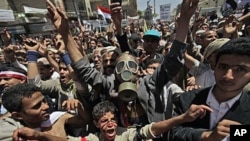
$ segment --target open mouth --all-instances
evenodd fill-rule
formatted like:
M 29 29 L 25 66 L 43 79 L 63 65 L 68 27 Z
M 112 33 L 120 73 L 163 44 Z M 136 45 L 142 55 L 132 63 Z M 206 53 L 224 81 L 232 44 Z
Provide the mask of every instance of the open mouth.
M 66 77 L 64 76 L 60 76 L 61 81 L 66 81 Z
M 46 112 L 43 114 L 42 115 L 45 119 L 49 119 L 50 117 L 50 116 L 49 112 Z
M 58 42 L 56 46 L 58 48 L 60 48 L 61 44 L 61 42 Z
M 116 134 L 116 133 L 115 129 L 110 129 L 106 130 L 106 135 L 110 138 L 114 137 Z

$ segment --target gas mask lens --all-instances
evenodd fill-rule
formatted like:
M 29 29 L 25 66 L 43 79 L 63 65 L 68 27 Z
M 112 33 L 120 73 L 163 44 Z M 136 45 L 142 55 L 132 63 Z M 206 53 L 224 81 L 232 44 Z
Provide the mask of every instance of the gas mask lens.
M 133 73 L 137 73 L 138 71 L 139 66 L 138 66 L 136 62 L 132 61 L 121 61 L 117 63 L 116 66 L 116 70 L 117 74 L 119 74 L 126 70 L 128 70 Z
M 138 66 L 136 62 L 132 61 L 128 61 L 128 66 L 129 70 L 133 73 L 137 73 L 138 69 Z
M 117 74 L 120 74 L 124 68 L 125 66 L 125 65 L 124 61 L 121 61 L 117 63 L 116 66 L 116 70 Z

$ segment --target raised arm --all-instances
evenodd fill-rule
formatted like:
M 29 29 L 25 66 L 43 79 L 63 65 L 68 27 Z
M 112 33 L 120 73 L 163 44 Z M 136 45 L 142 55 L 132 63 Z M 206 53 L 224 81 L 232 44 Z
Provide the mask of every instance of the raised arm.
M 27 67 L 20 63 L 19 62 L 16 58 L 16 54 L 15 52 L 16 48 L 15 45 L 10 45 L 6 47 L 3 49 L 4 58 L 6 63 L 10 63 L 14 65 L 15 67 L 20 68 L 26 71 L 27 71 Z
M 11 35 L 8 31 L 7 28 L 4 28 L 0 33 L 1 34 L 1 38 L 5 47 L 9 46 L 11 43 Z
M 84 57 L 82 53 L 78 50 L 78 46 L 76 42 L 74 40 L 71 33 L 70 32 L 69 27 L 68 18 L 62 8 L 56 8 L 53 3 L 49 0 L 47 0 L 47 2 L 48 8 L 47 6 L 48 12 L 48 16 L 52 21 L 52 22 L 57 30 L 62 36 L 62 38 L 65 44 L 67 50 L 70 56 L 71 60 L 73 63 L 77 62 Z
M 116 31 L 116 37 L 120 45 L 120 48 L 122 52 L 128 51 L 133 54 L 135 55 L 137 53 L 133 52 L 133 51 L 130 47 L 128 43 L 128 41 L 127 34 L 124 34 L 123 31 L 121 23 L 122 21 L 122 9 L 121 5 L 117 2 L 113 3 L 111 3 L 110 7 L 111 13 L 111 17 L 113 21 Z
M 55 140 L 60 141 L 58 140 L 63 141 L 67 141 L 67 139 L 65 138 L 52 135 L 48 134 L 43 132 L 37 131 L 33 129 L 25 127 L 20 128 L 16 129 L 13 133 L 13 141 L 28 140 L 32 140 L 49 141 L 57 141 Z
M 189 29 L 189 22 L 197 7 L 199 0 L 183 0 L 181 7 L 181 12 L 180 16 L 177 21 L 176 33 L 176 37 L 172 45 L 172 47 L 168 55 L 166 56 L 164 61 L 162 65 L 154 72 L 153 76 L 153 80 L 156 84 L 157 90 L 162 89 L 162 87 L 178 73 L 181 67 L 183 67 L 184 52 L 185 52 L 187 47 L 186 40 Z
M 187 51 L 185 51 L 184 56 L 185 63 L 184 63 L 187 68 L 190 69 L 194 66 L 199 66 L 200 61 L 199 61 L 190 55 L 189 55 Z
M 203 105 L 194 105 L 194 104 L 190 106 L 190 107 L 184 114 L 171 118 L 167 120 L 161 121 L 153 124 L 151 128 L 153 135 L 157 136 L 163 133 L 168 132 L 171 128 L 175 126 L 186 122 L 190 122 L 195 120 L 195 119 L 199 117 L 199 118 L 203 118 L 205 116 L 206 112 L 212 112 L 212 109 L 210 107 Z
M 40 45 L 37 41 L 30 38 L 28 38 L 24 40 L 25 44 L 25 47 L 27 51 L 27 59 L 28 63 L 27 80 L 28 83 L 32 83 L 39 87 L 40 87 L 48 93 L 50 97 L 55 98 L 59 97 L 58 96 L 59 91 L 61 91 L 60 87 L 58 87 L 59 85 L 59 81 L 55 80 L 52 80 L 42 81 L 40 75 L 37 63 L 37 61 L 39 54 L 38 52 Z
M 181 12 L 180 16 L 177 21 L 178 26 L 176 30 L 176 36 L 175 40 L 176 40 L 180 42 L 184 42 L 182 43 L 186 42 L 187 35 L 189 28 L 189 23 L 192 16 L 196 10 L 198 5 L 199 0 L 183 0 L 181 7 Z
M 117 35 L 119 36 L 123 35 L 122 24 L 121 26 L 122 18 L 122 8 L 120 4 L 121 3 L 115 2 L 117 3 L 111 3 L 110 7 L 111 13 L 111 17 L 115 26 Z
M 24 41 L 25 45 L 25 47 L 27 51 L 28 70 L 27 75 L 28 79 L 34 79 L 38 74 L 39 76 L 39 73 L 37 63 L 38 56 L 39 54 L 38 55 L 39 43 L 37 41 L 30 38 L 26 38 Z
M 54 25 L 57 30 L 62 36 L 66 49 L 67 50 L 70 57 L 73 65 L 72 66 L 78 76 L 79 80 L 83 81 L 91 85 L 96 85 L 96 83 L 101 83 L 102 79 L 102 73 L 93 68 L 91 68 L 87 58 L 83 52 L 83 54 L 78 50 L 78 46 L 74 40 L 73 39 L 71 34 L 69 30 L 68 20 L 67 17 L 64 12 L 60 8 L 56 8 L 50 0 L 47 0 L 48 8 L 48 16 L 52 21 Z

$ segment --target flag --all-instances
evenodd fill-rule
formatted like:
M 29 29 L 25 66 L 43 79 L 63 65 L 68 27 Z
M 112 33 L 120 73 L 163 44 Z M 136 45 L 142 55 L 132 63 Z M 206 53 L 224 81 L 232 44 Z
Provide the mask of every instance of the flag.
M 234 0 L 226 0 L 226 3 L 230 5 L 233 10 L 236 10 L 237 6 L 237 2 Z
M 144 33 L 148 30 L 147 25 L 147 24 L 146 20 L 142 21 L 144 22 L 143 25 L 143 31 Z
M 236 9 L 237 9 L 239 3 L 240 5 L 241 1 L 242 0 L 225 0 L 222 6 L 221 7 L 221 13 L 224 17 L 228 17 L 229 15 L 234 14 Z
M 111 14 L 110 10 L 106 8 L 101 6 L 97 6 L 97 11 L 98 15 L 101 15 L 105 20 L 106 18 L 107 23 L 109 21 L 111 21 Z

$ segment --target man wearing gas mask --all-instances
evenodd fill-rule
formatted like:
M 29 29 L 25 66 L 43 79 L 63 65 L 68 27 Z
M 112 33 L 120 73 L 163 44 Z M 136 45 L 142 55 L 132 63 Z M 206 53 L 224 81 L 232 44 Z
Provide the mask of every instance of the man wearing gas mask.
M 119 125 L 128 126 L 137 123 L 144 125 L 153 122 L 160 121 L 164 119 L 163 101 L 159 92 L 167 82 L 174 77 L 182 66 L 183 53 L 186 51 L 186 36 L 188 32 L 189 21 L 195 10 L 199 1 L 197 0 L 183 0 L 180 19 L 178 21 L 178 29 L 176 29 L 176 38 L 172 46 L 170 53 L 165 57 L 164 61 L 155 71 L 153 75 L 147 75 L 142 78 L 137 77 L 137 73 L 139 68 L 136 58 L 126 52 L 119 56 L 116 61 L 115 68 L 115 73 L 106 75 L 91 67 L 87 58 L 87 57 L 78 50 L 76 45 L 69 30 L 67 17 L 63 11 L 59 10 L 51 3 L 49 10 L 49 16 L 52 20 L 57 30 L 61 34 L 66 45 L 67 50 L 72 60 L 72 66 L 80 79 L 93 86 L 100 86 L 100 92 L 106 95 L 106 100 L 111 100 L 119 106 L 121 124 Z M 122 9 L 119 3 L 111 3 L 110 7 L 112 18 L 117 30 L 117 34 L 121 32 L 119 26 L 121 27 Z M 106 53 L 113 52 L 111 51 Z M 103 61 L 104 65 L 105 61 Z
M 137 80 L 136 82 L 137 100 L 134 105 L 138 105 L 136 111 L 137 116 L 133 116 L 133 112 L 126 112 L 130 114 L 130 117 L 139 117 L 139 123 L 144 124 L 144 120 L 150 122 L 165 119 L 165 114 L 170 112 L 171 114 L 171 109 L 163 109 L 169 104 L 164 102 L 163 86 L 169 82 L 176 74 L 179 70 L 182 64 L 178 60 L 178 55 L 181 59 L 182 54 L 185 50 L 185 46 L 184 44 L 188 30 L 188 26 L 190 18 L 193 13 L 193 8 L 197 6 L 197 0 L 183 0 L 181 17 L 179 19 L 177 23 L 178 27 L 176 27 L 176 38 L 172 47 L 175 48 L 169 55 L 164 58 L 164 61 L 160 67 L 156 69 L 152 77 L 147 75 L 141 79 L 136 76 Z M 122 17 L 122 12 L 121 7 L 117 4 L 112 3 L 110 7 L 111 11 L 111 16 L 114 24 L 116 28 L 116 36 L 118 40 L 121 45 L 121 50 L 126 51 L 130 51 L 126 36 L 123 32 L 121 25 Z M 147 46 L 144 50 L 149 50 L 156 47 L 156 41 L 160 40 L 155 36 L 158 35 L 156 30 L 150 30 L 146 33 L 151 33 L 147 35 L 149 36 L 144 36 L 145 39 L 147 37 L 148 41 Z M 128 95 L 132 95 L 132 89 L 126 88 L 127 91 L 123 93 L 120 91 L 125 89 L 122 85 L 127 86 L 125 82 L 119 85 L 118 94 L 119 99 L 128 100 Z M 132 122 L 136 123 L 138 120 L 138 118 L 127 118 Z M 145 114 L 144 116 L 140 116 L 140 106 Z M 119 62 L 120 58 L 119 57 L 116 68 L 120 68 Z M 130 101 L 126 109 L 132 109 L 130 105 L 131 103 Z M 116 77 L 119 78 L 117 74 L 117 69 L 116 70 Z M 123 75 L 127 76 L 128 73 L 124 73 Z M 155 57 L 155 56 L 150 53 L 150 56 Z M 124 108 L 121 108 L 122 114 Z M 133 70 L 137 70 L 135 66 Z M 132 83 L 134 79 L 130 79 Z M 133 74 L 131 78 L 135 77 Z M 146 116 L 146 119 L 142 118 Z
M 132 100 L 136 99 L 137 93 L 137 89 L 136 85 L 137 81 L 137 74 L 139 69 L 139 65 L 137 60 L 136 60 L 134 56 L 131 55 L 127 52 L 125 52 L 118 58 L 115 69 L 115 74 L 117 79 L 120 83 L 118 89 L 118 97 L 124 101 L 128 102 Z

